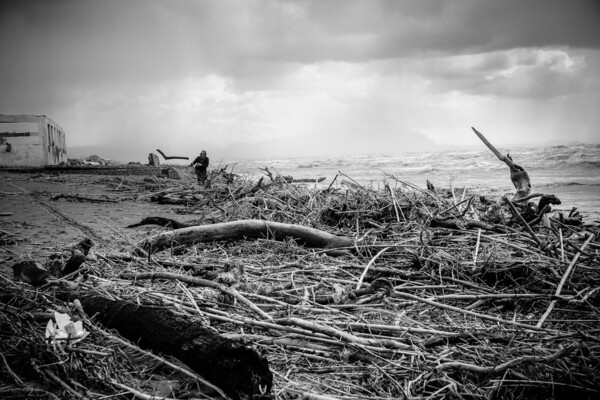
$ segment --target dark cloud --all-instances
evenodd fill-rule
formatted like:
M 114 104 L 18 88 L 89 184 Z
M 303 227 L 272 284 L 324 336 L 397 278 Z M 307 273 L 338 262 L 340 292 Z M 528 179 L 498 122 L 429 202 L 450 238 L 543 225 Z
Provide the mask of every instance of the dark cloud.
M 239 76 L 261 72 L 256 66 L 273 62 L 309 63 L 330 60 L 360 61 L 427 53 L 450 54 L 535 46 L 600 47 L 600 2 L 577 0 L 494 1 L 468 0 L 457 2 L 442 2 L 434 0 L 386 1 L 357 1 L 349 0 L 327 1 L 126 1 L 37 1 L 4 1 L 0 17 L 0 39 L 5 54 L 10 54 L 15 64 L 0 66 L 3 79 L 9 82 L 19 78 L 32 84 L 51 81 L 96 85 L 105 81 L 122 83 L 129 80 L 154 81 L 171 77 L 209 73 Z
M 265 56 L 302 62 L 311 62 L 323 60 L 358 61 L 372 59 L 404 57 L 419 54 L 460 54 L 485 52 L 523 47 L 563 46 L 577 48 L 600 48 L 600 2 L 593 0 L 504 0 L 500 1 L 484 0 L 469 0 L 446 2 L 435 0 L 406 0 L 402 1 L 380 0 L 367 1 L 334 0 L 322 1 L 284 2 L 290 7 L 296 7 L 293 19 L 281 14 L 276 19 L 285 21 L 284 25 L 266 22 L 264 31 L 272 34 L 271 46 Z
M 469 55 L 460 55 L 452 57 L 429 57 L 410 61 L 410 69 L 422 79 L 430 79 L 433 92 L 443 93 L 454 91 L 475 95 L 537 99 L 600 91 L 600 50 L 571 50 L 563 48 L 519 48 L 506 51 L 499 51 Z
M 54 115 L 65 128 L 72 126 L 100 139 L 108 132 L 117 140 L 127 134 L 136 141 L 143 133 L 160 135 L 169 125 L 189 129 L 202 122 L 206 131 L 220 137 L 272 136 L 280 132 L 337 129 L 359 135 L 368 130 L 391 133 L 411 117 L 416 131 L 427 116 L 434 105 L 454 99 L 450 94 L 532 100 L 597 92 L 600 66 L 600 2 L 589 0 L 468 0 L 456 1 L 422 0 L 203 0 L 5 0 L 0 2 L 0 44 L 4 55 L 0 68 L 0 110 L 4 113 L 30 113 Z M 96 127 L 88 122 L 97 119 Z
M 600 2 L 593 0 L 546 0 L 524 1 L 512 0 L 508 1 L 489 1 L 475 2 L 472 7 L 464 7 L 464 18 L 461 22 L 474 31 L 483 34 L 485 41 L 481 45 L 481 49 L 501 49 L 519 47 L 566 46 L 577 48 L 600 48 Z

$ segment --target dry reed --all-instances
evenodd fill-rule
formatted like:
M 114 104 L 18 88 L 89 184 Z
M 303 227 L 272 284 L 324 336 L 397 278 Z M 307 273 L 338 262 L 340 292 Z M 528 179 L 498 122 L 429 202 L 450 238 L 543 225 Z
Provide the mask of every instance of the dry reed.
M 122 177 L 107 183 L 139 200 L 176 204 L 181 215 L 192 215 L 196 223 L 217 223 L 249 218 L 302 225 L 353 238 L 355 246 L 337 257 L 299 246 L 291 239 L 281 242 L 266 240 L 218 242 L 176 247 L 145 258 L 130 256 L 130 248 L 94 249 L 98 260 L 86 262 L 88 270 L 84 287 L 112 297 L 166 307 L 208 325 L 224 335 L 264 349 L 274 375 L 273 399 L 391 399 L 598 398 L 600 394 L 600 294 L 599 228 L 591 224 L 569 225 L 555 212 L 547 215 L 549 223 L 524 227 L 512 203 L 485 204 L 481 196 L 463 193 L 462 200 L 453 193 L 438 195 L 388 176 L 384 191 L 365 187 L 346 177 L 332 185 L 294 184 L 278 178 L 261 185 L 239 176 L 229 186 L 215 174 L 209 188 L 198 188 L 191 175 L 176 183 L 141 182 Z M 129 398 L 155 395 L 173 398 L 221 398 L 218 393 L 206 394 L 200 378 L 176 361 L 154 356 L 97 325 L 93 319 L 54 297 L 52 288 L 39 290 L 5 279 L 0 316 L 2 365 L 0 395 L 5 398 Z M 65 311 L 83 320 L 91 335 L 77 345 L 53 346 L 44 342 L 43 329 L 51 311 Z M 134 241 L 137 233 L 121 231 Z

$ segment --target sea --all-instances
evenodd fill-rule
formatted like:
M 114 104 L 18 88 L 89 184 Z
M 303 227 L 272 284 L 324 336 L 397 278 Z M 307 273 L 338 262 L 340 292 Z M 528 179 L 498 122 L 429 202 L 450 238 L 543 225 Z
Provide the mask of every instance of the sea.
M 239 160 L 230 162 L 228 170 L 255 179 L 265 174 L 259 168 L 268 168 L 271 172 L 297 179 L 325 177 L 324 181 L 314 185 L 320 187 L 344 187 L 344 182 L 353 181 L 371 189 L 383 189 L 386 183 L 393 187 L 407 184 L 425 189 L 428 180 L 437 188 L 452 189 L 459 200 L 464 193 L 486 195 L 492 200 L 500 199 L 504 194 L 515 193 L 508 166 L 497 158 L 491 151 L 484 147 L 480 150 L 469 150 L 434 152 L 413 152 L 393 155 L 379 154 L 366 154 L 350 156 L 326 156 L 261 160 Z M 532 193 L 553 194 L 561 200 L 561 204 L 553 209 L 569 212 L 574 208 L 583 216 L 585 222 L 600 223 L 600 144 L 580 144 L 543 147 L 527 147 L 510 149 L 510 154 L 514 162 L 528 172 L 532 185 Z

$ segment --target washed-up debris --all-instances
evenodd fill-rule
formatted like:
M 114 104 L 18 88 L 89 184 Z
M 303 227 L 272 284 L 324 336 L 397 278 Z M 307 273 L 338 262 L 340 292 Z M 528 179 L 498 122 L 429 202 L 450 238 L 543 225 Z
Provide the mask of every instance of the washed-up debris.
M 59 345 L 65 343 L 73 345 L 85 339 L 89 333 L 84 328 L 81 320 L 73 322 L 68 314 L 58 313 L 60 312 L 54 312 L 54 320 L 50 319 L 46 327 L 45 337 L 49 343 L 54 345 L 59 344 Z
M 107 196 L 99 197 L 84 196 L 73 194 L 69 194 L 59 193 L 51 196 L 51 200 L 57 200 L 61 199 L 81 201 L 96 203 L 103 203 L 107 202 L 112 203 L 118 203 L 118 200 L 107 198 L 105 197 Z
M 17 244 L 22 238 L 20 238 L 15 234 L 4 230 L 0 230 L 0 245 L 8 245 L 8 246 Z
M 160 165 L 160 161 L 157 155 L 153 153 L 150 153 L 148 156 L 148 164 L 151 166 L 158 166 Z
M 79 165 L 102 166 L 107 166 L 115 164 L 112 160 L 103 159 L 97 155 L 91 155 L 87 157 L 82 159 L 68 159 L 67 162 L 68 165 L 76 166 Z
M 475 133 L 492 152 L 502 161 L 507 164 L 510 170 L 510 179 L 517 190 L 514 196 L 513 201 L 528 196 L 531 191 L 531 182 L 528 174 L 524 168 L 514 163 L 510 155 L 503 156 L 482 134 L 474 128 L 472 129 Z
M 12 390 L 28 376 L 20 366 L 33 359 L 38 368 L 29 374 L 51 393 L 86 391 L 106 396 L 136 393 L 137 397 L 158 395 L 153 381 L 169 381 L 169 391 L 160 395 L 175 398 L 225 398 L 215 390 L 198 392 L 200 377 L 179 357 L 161 347 L 161 355 L 151 355 L 138 346 L 141 332 L 160 331 L 169 319 L 156 316 L 137 320 L 134 311 L 121 317 L 121 324 L 137 330 L 135 335 L 122 334 L 137 344 L 105 331 L 103 310 L 128 309 L 168 311 L 185 321 L 250 348 L 253 360 L 265 360 L 272 377 L 272 388 L 259 378 L 249 390 L 227 394 L 233 397 L 251 394 L 256 399 L 275 399 L 522 398 L 596 398 L 600 390 L 600 338 L 598 332 L 600 297 L 600 228 L 583 220 L 576 226 L 565 222 L 577 216 L 556 208 L 560 200 L 537 192 L 518 199 L 490 197 L 464 191 L 462 197 L 447 189 L 424 190 L 387 174 L 385 190 L 370 189 L 346 176 L 348 184 L 324 187 L 296 184 L 272 175 L 274 179 L 215 181 L 210 189 L 198 186 L 192 177 L 167 182 L 159 189 L 130 181 L 114 180 L 114 186 L 133 193 L 140 202 L 168 196 L 186 201 L 164 209 L 179 213 L 177 219 L 150 215 L 134 225 L 145 229 L 124 231 L 130 240 L 124 247 L 97 250 L 98 258 L 86 261 L 86 280 L 65 299 L 51 288 L 38 289 L 12 280 L 6 282 L 0 323 L 7 321 L 8 340 L 0 341 L 0 348 L 14 374 L 0 369 L 2 382 L 10 382 Z M 75 308 L 75 298 L 83 299 L 83 328 L 93 333 L 76 346 L 82 346 L 93 363 L 74 352 L 68 357 L 49 349 L 36 350 L 34 358 L 16 352 L 17 346 L 34 346 L 47 317 L 36 324 L 23 315 Z M 314 230 L 345 240 L 335 247 L 346 252 L 330 257 L 327 249 L 305 245 L 291 232 L 278 233 L 279 223 Z M 235 230 L 243 220 L 267 227 L 258 238 L 249 230 Z M 173 323 L 174 334 L 164 336 L 166 342 L 187 329 Z M 147 239 L 152 245 L 145 254 L 139 251 Z M 251 367 L 236 376 L 255 376 Z M 209 230 L 226 227 L 224 236 Z M 157 238 L 177 238 L 160 245 Z
M 14 277 L 19 280 L 30 284 L 34 286 L 39 286 L 47 283 L 47 280 L 50 275 L 48 270 L 38 262 L 31 260 L 27 260 L 18 262 L 13 265 L 13 269 Z

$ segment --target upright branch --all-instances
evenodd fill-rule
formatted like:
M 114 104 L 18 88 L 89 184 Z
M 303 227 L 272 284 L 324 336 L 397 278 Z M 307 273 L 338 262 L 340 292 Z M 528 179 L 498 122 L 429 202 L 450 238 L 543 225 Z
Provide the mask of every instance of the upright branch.
M 510 173 L 511 181 L 517 190 L 514 196 L 514 200 L 528 196 L 531 191 L 531 186 L 530 179 L 524 168 L 514 163 L 510 155 L 503 156 L 484 136 L 484 135 L 472 127 L 472 129 L 475 133 L 490 150 L 502 161 L 507 164 L 510 169 Z

